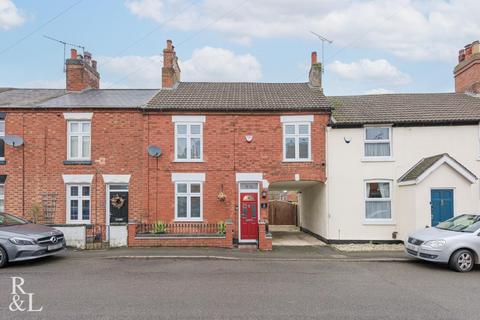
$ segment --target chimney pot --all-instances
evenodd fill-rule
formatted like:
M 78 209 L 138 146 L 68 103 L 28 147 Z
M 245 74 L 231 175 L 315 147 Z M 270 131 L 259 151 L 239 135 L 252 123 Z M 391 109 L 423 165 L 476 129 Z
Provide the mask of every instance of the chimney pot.
M 172 50 L 173 49 L 172 40 L 167 40 L 167 49 Z
M 465 45 L 463 49 L 459 50 L 458 57 L 459 64 L 455 67 L 454 71 L 455 85 L 455 92 L 459 93 L 472 92 L 470 93 L 480 94 L 480 41 L 475 41 L 471 43 L 466 45 Z
M 317 52 L 315 51 L 314 50 L 311 54 L 311 63 L 312 65 L 317 64 Z
M 95 60 L 90 61 L 92 62 L 92 65 L 93 69 L 97 70 L 97 61 Z
M 77 59 L 77 50 L 72 48 L 71 51 L 71 59 Z

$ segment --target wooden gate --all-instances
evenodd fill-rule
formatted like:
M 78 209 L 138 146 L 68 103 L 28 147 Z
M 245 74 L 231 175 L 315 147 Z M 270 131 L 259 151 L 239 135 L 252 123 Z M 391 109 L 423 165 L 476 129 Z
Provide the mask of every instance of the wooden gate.
M 297 205 L 283 201 L 271 201 L 269 204 L 269 225 L 297 225 Z

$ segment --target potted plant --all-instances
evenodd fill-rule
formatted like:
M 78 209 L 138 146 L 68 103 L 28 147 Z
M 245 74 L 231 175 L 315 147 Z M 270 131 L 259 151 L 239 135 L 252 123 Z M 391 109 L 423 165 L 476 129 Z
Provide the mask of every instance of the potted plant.
M 162 220 L 158 220 L 154 223 L 153 228 L 153 233 L 156 234 L 164 234 L 166 230 L 166 225 Z
M 221 221 L 219 222 L 218 222 L 217 226 L 218 234 L 226 234 L 226 226 L 225 222 Z

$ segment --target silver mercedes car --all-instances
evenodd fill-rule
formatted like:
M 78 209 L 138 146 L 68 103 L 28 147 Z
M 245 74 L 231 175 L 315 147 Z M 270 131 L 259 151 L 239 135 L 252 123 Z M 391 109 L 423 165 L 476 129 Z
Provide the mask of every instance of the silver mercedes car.
M 405 242 L 405 248 L 408 255 L 420 259 L 434 262 L 447 263 L 451 269 L 460 272 L 468 272 L 472 270 L 476 264 L 480 264 L 480 215 L 468 214 L 463 214 L 440 223 L 437 226 L 417 231 L 409 235 Z
M 66 246 L 63 233 L 53 228 L 41 225 L 31 223 L 18 217 L 4 213 L 0 213 L 0 268 L 9 262 L 21 261 L 39 258 L 56 254 L 64 250 Z

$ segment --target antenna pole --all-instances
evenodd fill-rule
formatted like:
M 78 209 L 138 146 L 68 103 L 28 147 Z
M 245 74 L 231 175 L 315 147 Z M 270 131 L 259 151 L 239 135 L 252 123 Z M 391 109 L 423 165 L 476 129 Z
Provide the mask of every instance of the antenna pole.
M 333 42 L 333 40 L 330 40 L 324 37 L 319 34 L 312 31 L 309 32 L 319 38 L 322 43 L 322 73 L 324 73 L 324 68 L 325 70 L 324 63 L 324 45 L 326 41 L 328 44 L 332 44 Z
M 73 47 L 77 48 L 82 49 L 82 55 L 84 55 L 85 51 L 85 47 L 81 45 L 69 43 L 65 41 L 59 40 L 49 36 L 45 35 L 43 37 L 45 38 L 61 44 L 63 45 L 64 49 L 63 69 L 63 72 L 66 72 L 66 65 L 65 67 L 66 61 L 66 49 L 67 45 Z

